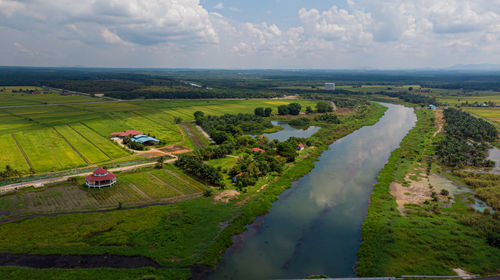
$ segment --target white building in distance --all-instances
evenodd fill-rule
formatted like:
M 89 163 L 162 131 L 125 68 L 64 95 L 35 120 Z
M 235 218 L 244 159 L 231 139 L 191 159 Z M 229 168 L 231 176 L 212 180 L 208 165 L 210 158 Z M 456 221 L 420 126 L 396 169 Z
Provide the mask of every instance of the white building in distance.
M 328 90 L 334 91 L 335 89 L 335 83 L 325 83 L 325 89 Z

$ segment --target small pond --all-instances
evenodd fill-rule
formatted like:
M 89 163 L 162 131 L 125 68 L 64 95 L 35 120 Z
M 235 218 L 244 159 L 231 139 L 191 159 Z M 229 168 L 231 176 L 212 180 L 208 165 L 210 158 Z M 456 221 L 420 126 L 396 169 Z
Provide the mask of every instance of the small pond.
M 295 128 L 291 126 L 286 122 L 282 121 L 272 121 L 271 123 L 275 126 L 279 126 L 283 128 L 282 130 L 272 133 L 267 133 L 261 134 L 271 140 L 277 139 L 279 142 L 285 141 L 289 138 L 293 136 L 295 137 L 306 138 L 310 137 L 320 129 L 320 127 L 314 126 L 310 126 L 307 128 L 302 129 L 300 128 Z

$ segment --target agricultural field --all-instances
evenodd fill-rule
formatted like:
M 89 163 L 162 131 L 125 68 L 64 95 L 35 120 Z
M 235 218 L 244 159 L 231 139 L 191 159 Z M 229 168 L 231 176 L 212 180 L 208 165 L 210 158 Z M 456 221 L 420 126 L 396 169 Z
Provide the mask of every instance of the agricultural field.
M 6 217 L 14 217 L 32 214 L 40 214 L 66 212 L 75 212 L 115 208 L 121 205 L 122 207 L 135 206 L 160 202 L 181 201 L 201 194 L 204 189 L 203 185 L 197 181 L 185 175 L 175 167 L 167 165 L 164 169 L 156 169 L 150 168 L 136 172 L 117 174 L 118 178 L 117 184 L 109 188 L 97 189 L 89 189 L 84 186 L 84 179 L 80 178 L 74 183 L 63 183 L 38 189 L 30 188 L 11 194 L 0 196 L 0 214 Z
M 493 102 L 496 104 L 500 104 L 500 92 L 499 94 L 498 92 L 493 95 L 470 96 L 438 96 L 437 100 L 441 103 L 448 104 L 451 106 L 461 105 L 461 104 L 466 102 L 470 105 L 468 106 L 473 106 L 474 103 L 481 104 L 489 102 Z
M 180 126 L 174 123 L 174 117 L 180 117 L 185 123 L 192 121 L 194 112 L 199 111 L 212 115 L 243 113 L 252 113 L 256 107 L 271 107 L 276 114 L 279 105 L 295 102 L 301 103 L 304 111 L 306 106 L 315 106 L 316 102 L 304 100 L 285 100 L 281 99 L 251 100 L 229 99 L 225 100 L 172 100 L 150 101 L 110 102 L 71 104 L 53 106 L 13 107 L 0 108 L 0 143 L 6 143 L 0 149 L 1 154 L 9 154 L 8 160 L 2 162 L 0 170 L 4 168 L 4 164 L 10 164 L 26 174 L 31 169 L 36 173 L 48 172 L 105 163 L 111 161 L 130 160 L 130 153 L 110 140 L 110 133 L 131 129 L 135 129 L 164 141 L 165 145 L 182 145 L 188 148 L 201 147 L 206 145 L 206 140 L 200 137 L 195 127 L 188 124 Z M 8 146 L 11 151 L 4 151 Z M 19 145 L 15 145 L 15 138 Z
M 19 86 L 13 87 L 0 87 L 0 106 L 12 106 L 29 105 L 52 104 L 59 104 L 70 103 L 87 102 L 98 101 L 98 99 L 90 97 L 78 95 L 73 95 L 65 96 L 61 95 L 61 91 L 53 89 L 44 89 L 39 87 Z M 40 92 L 44 94 L 32 94 L 28 91 L 32 91 L 32 90 Z

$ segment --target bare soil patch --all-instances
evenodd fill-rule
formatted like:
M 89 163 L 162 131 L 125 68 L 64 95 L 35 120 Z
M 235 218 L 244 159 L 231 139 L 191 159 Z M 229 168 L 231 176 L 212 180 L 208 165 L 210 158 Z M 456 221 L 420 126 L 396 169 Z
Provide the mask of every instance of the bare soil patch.
M 395 196 L 399 211 L 404 215 L 404 204 L 423 204 L 427 200 L 431 200 L 432 191 L 429 187 L 428 179 L 422 179 L 419 181 L 415 181 L 411 180 L 407 175 L 405 179 L 408 183 L 409 181 L 409 186 L 403 186 L 403 184 L 396 182 L 392 182 L 390 186 L 390 193 Z
M 177 154 L 190 152 L 192 150 L 190 149 L 179 145 L 173 144 L 175 145 L 170 145 L 159 149 L 160 151 L 172 154 Z
M 223 191 L 216 196 L 214 198 L 214 202 L 222 202 L 227 203 L 231 200 L 236 198 L 240 193 L 238 191 L 234 190 L 227 190 Z
M 434 138 L 438 133 L 444 133 L 444 124 L 445 122 L 444 117 L 443 110 L 439 110 L 438 109 L 434 110 L 435 123 L 438 128 L 438 130 L 433 134 Z

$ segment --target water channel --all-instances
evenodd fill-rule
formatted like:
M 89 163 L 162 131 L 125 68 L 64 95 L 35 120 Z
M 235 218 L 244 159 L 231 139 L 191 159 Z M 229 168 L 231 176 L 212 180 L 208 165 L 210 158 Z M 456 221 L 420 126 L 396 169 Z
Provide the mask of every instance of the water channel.
M 322 155 L 312 171 L 300 180 L 293 183 L 293 187 L 282 193 L 273 206 L 269 214 L 258 218 L 249 226 L 247 231 L 234 237 L 234 244 L 225 253 L 217 269 L 209 278 L 214 279 L 261 279 L 300 278 L 313 274 L 323 274 L 333 277 L 348 277 L 355 276 L 354 268 L 357 252 L 359 248 L 362 222 L 365 216 L 372 188 L 378 174 L 387 161 L 390 154 L 398 146 L 402 139 L 415 124 L 416 117 L 412 109 L 400 105 L 382 104 L 389 108 L 378 123 L 369 127 L 364 127 L 333 143 Z

